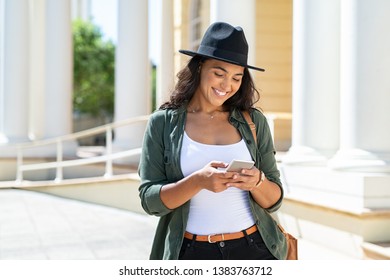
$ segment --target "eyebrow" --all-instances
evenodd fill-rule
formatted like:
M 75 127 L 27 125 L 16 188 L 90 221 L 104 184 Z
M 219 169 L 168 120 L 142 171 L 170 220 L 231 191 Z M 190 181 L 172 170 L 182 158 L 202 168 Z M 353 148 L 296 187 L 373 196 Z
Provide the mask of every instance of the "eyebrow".
M 226 73 L 228 73 L 228 71 L 224 68 L 220 66 L 216 66 L 212 67 L 212 68 L 221 70 L 225 72 Z M 243 73 L 237 73 L 233 75 L 235 76 L 240 75 L 238 76 L 243 76 Z

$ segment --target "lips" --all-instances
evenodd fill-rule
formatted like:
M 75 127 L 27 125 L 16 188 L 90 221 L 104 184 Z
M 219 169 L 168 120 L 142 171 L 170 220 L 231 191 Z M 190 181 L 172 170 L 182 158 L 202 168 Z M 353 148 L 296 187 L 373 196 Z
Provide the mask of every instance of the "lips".
M 226 96 L 227 94 L 228 93 L 224 91 L 220 91 L 216 89 L 214 89 L 214 92 L 219 96 Z

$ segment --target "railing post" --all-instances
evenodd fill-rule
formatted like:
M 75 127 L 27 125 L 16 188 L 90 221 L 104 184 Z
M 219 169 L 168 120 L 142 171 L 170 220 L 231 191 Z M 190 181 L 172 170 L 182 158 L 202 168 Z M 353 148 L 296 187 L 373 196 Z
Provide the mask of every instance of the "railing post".
M 18 184 L 22 183 L 23 179 L 23 172 L 22 168 L 23 160 L 23 156 L 22 147 L 19 146 L 17 149 L 17 166 L 16 183 Z
M 106 131 L 106 156 L 107 156 L 105 172 L 104 177 L 108 178 L 112 176 L 113 175 L 112 162 L 112 157 L 111 159 L 112 151 L 112 128 L 111 126 L 107 126 Z
M 62 141 L 61 139 L 57 139 L 57 143 L 56 156 L 57 159 L 56 160 L 57 165 L 56 170 L 56 175 L 55 182 L 59 182 L 63 180 L 63 169 L 61 164 L 63 159 L 63 148 Z

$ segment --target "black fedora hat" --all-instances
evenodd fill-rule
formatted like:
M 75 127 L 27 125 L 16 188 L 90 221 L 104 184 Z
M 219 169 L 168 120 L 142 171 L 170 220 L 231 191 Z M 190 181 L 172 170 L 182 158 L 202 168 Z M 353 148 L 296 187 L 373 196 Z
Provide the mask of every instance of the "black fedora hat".
M 243 29 L 240 26 L 234 27 L 227 23 L 223 22 L 215 22 L 209 26 L 203 37 L 197 52 L 186 50 L 179 50 L 179 52 L 190 56 L 198 55 L 224 61 L 260 71 L 265 71 L 264 69 L 248 65 L 247 63 L 248 53 L 248 46 Z

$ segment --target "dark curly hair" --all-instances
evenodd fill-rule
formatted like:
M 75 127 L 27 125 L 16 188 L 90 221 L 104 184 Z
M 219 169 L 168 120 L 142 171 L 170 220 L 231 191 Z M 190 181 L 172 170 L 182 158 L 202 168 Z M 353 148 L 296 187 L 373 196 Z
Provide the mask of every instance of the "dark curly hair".
M 170 100 L 164 103 L 160 107 L 160 109 L 174 108 L 175 109 L 181 107 L 183 104 L 188 103 L 193 96 L 200 83 L 200 74 L 198 70 L 201 64 L 209 58 L 197 55 L 192 57 L 188 63 L 177 75 L 178 81 L 170 97 Z M 224 106 L 224 110 L 231 111 L 232 108 L 237 108 L 241 110 L 248 110 L 260 99 L 260 95 L 254 84 L 252 77 L 248 69 L 244 67 L 244 76 L 243 74 L 241 85 L 238 91 L 232 97 L 225 101 Z

